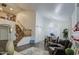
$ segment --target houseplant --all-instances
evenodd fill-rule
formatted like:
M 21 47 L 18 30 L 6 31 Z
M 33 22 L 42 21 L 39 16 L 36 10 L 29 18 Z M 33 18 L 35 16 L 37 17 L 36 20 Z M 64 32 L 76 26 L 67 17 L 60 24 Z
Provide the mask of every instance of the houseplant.
M 68 29 L 67 28 L 63 30 L 63 36 L 66 40 L 68 37 Z
M 74 50 L 70 49 L 72 48 L 69 48 L 65 49 L 66 56 L 67 55 L 74 55 Z

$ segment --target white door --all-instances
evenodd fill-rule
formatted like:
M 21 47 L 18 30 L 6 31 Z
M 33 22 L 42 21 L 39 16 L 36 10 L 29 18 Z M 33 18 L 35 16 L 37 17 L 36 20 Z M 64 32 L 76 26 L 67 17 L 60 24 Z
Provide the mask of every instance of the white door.
M 9 27 L 7 26 L 0 26 L 0 40 L 8 40 L 9 36 Z

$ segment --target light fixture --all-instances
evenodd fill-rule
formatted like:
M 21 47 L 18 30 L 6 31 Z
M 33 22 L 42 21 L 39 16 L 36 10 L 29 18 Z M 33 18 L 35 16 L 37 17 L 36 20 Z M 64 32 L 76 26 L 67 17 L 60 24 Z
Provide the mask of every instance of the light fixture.
M 14 8 L 10 8 L 11 12 L 13 9 Z
M 2 9 L 4 8 L 0 7 L 0 11 L 4 10 Z
M 13 30 L 11 27 L 10 31 L 12 32 Z
M 4 3 L 0 4 L 4 7 L 6 7 L 8 6 Z

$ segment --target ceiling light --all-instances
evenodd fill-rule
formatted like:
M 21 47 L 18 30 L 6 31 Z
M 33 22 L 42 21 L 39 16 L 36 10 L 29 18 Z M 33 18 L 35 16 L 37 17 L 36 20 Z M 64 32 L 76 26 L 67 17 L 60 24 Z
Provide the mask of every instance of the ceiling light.
M 4 3 L 0 4 L 4 7 L 6 7 L 8 6 Z
M 10 10 L 13 10 L 13 8 L 10 8 Z
M 0 7 L 1 12 L 2 10 L 4 9 Z

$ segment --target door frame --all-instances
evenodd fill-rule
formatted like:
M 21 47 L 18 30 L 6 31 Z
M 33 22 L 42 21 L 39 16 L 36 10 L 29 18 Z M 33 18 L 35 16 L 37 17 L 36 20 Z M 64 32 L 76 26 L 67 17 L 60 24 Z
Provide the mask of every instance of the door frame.
M 9 31 L 7 40 L 9 40 L 11 35 L 11 26 L 7 24 L 0 24 L 0 27 L 7 27 Z

